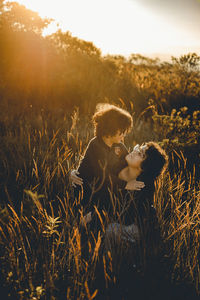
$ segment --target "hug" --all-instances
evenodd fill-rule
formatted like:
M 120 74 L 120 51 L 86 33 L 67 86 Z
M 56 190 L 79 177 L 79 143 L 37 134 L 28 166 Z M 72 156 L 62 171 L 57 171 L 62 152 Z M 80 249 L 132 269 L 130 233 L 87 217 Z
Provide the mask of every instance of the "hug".
M 81 226 L 86 228 L 88 233 L 88 231 L 99 232 L 106 237 L 110 236 L 132 241 L 139 240 L 141 231 L 144 231 L 145 226 L 152 226 L 152 232 L 154 225 L 157 221 L 155 209 L 153 205 L 154 191 L 155 190 L 154 183 L 167 166 L 167 156 L 164 150 L 155 142 L 148 142 L 141 145 L 136 145 L 130 153 L 124 144 L 124 138 L 133 128 L 132 116 L 127 111 L 113 105 L 105 104 L 98 108 L 92 119 L 94 127 L 94 136 L 89 143 L 83 157 L 79 163 L 78 169 L 71 172 L 70 177 L 75 193 L 76 198 L 79 199 L 77 209 Z

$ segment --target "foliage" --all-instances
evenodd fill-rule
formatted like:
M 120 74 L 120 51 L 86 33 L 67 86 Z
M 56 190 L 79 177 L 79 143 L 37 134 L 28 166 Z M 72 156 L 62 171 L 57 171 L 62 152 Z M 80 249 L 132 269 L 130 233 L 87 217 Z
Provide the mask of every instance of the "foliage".
M 197 145 L 199 144 L 200 132 L 200 111 L 194 111 L 192 115 L 187 114 L 188 109 L 187 107 L 183 107 L 178 111 L 175 109 L 172 110 L 170 115 L 164 115 L 154 114 L 152 118 L 154 122 L 154 130 L 163 138 L 163 142 L 168 143 L 172 143 L 174 147 L 174 145 L 185 147 L 183 146 Z
M 3 9 L 2 13 L 1 14 L 1 24 L 0 22 L 1 27 L 0 28 L 4 30 L 7 29 L 11 29 L 14 31 L 16 31 L 33 32 L 37 34 L 41 34 L 43 29 L 48 26 L 51 21 L 51 20 L 46 18 L 42 19 L 37 13 L 30 10 L 21 5 L 20 5 L 16 2 L 5 2 L 7 3 L 2 3 Z

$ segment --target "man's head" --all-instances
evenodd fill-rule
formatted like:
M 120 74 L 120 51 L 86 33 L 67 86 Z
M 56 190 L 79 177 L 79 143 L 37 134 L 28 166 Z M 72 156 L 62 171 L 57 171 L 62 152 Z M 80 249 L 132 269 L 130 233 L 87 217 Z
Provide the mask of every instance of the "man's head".
M 117 143 L 121 141 L 122 141 L 122 137 L 125 136 L 132 127 L 132 123 L 133 123 L 131 115 L 125 110 L 113 105 L 107 104 L 105 104 L 100 107 L 93 116 L 94 132 L 97 137 L 113 137 L 113 143 Z
M 145 144 L 146 146 L 145 153 L 145 157 L 141 164 L 142 173 L 146 176 L 147 176 L 153 180 L 154 180 L 162 173 L 166 166 L 168 161 L 168 158 L 165 151 L 156 143 L 154 142 L 149 142 Z
M 129 167 L 134 168 L 140 169 L 140 176 L 141 174 L 145 177 L 148 178 L 153 181 L 154 180 L 160 175 L 167 163 L 167 156 L 165 152 L 157 143 L 153 142 L 149 142 L 142 145 L 141 146 L 137 145 L 134 147 L 133 151 L 126 156 L 126 160 L 129 166 Z

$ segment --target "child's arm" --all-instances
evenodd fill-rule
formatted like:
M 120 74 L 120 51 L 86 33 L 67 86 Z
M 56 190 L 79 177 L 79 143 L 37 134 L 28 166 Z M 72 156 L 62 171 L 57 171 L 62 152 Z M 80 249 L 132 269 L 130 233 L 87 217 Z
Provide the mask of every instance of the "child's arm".
M 77 175 L 79 175 L 79 174 L 78 170 L 75 170 L 75 169 L 71 171 L 69 177 L 69 179 L 73 187 L 76 187 L 76 185 L 81 186 L 82 186 L 83 182 L 83 179 Z

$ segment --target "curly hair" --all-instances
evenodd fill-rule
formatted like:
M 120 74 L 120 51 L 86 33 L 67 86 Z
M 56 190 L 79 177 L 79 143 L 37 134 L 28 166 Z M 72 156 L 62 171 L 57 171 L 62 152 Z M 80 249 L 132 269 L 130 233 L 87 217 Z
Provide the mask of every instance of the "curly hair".
M 132 117 L 131 117 L 130 113 L 125 110 L 114 105 L 106 104 L 102 104 L 97 106 L 97 110 L 92 119 L 94 127 L 94 134 L 99 137 L 106 136 L 114 136 L 119 131 L 121 133 L 130 131 L 133 125 Z

